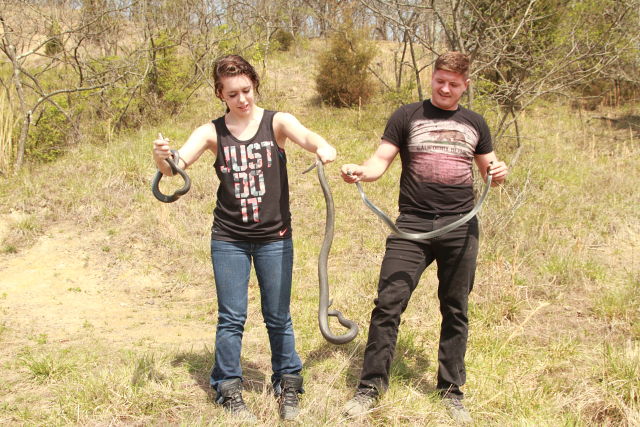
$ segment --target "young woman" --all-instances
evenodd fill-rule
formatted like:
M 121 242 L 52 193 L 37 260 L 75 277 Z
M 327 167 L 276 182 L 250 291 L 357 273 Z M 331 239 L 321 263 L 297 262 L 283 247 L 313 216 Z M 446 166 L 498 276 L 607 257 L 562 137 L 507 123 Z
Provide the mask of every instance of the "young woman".
M 301 361 L 295 349 L 294 335 L 290 312 L 293 252 L 285 144 L 287 138 L 317 156 L 324 164 L 336 159 L 336 150 L 319 135 L 309 130 L 290 114 L 265 110 L 255 103 L 260 83 L 255 69 L 239 55 L 229 55 L 217 60 L 214 73 L 216 96 L 226 104 L 226 114 L 195 129 L 186 142 L 178 151 L 178 167 L 189 167 L 208 149 L 216 158 L 214 165 L 219 182 L 211 239 L 211 253 L 218 304 L 218 321 L 216 334 L 215 361 L 210 380 L 211 385 L 217 392 L 216 401 L 233 414 L 243 418 L 256 419 L 242 399 L 242 372 L 240 364 L 241 344 L 247 312 L 249 273 L 253 261 L 260 288 L 262 312 L 270 340 L 273 390 L 279 397 L 280 417 L 293 420 L 298 412 L 298 394 L 302 392 Z M 166 175 L 173 175 L 166 159 L 172 156 L 168 140 L 158 139 L 154 141 L 153 157 L 159 170 Z

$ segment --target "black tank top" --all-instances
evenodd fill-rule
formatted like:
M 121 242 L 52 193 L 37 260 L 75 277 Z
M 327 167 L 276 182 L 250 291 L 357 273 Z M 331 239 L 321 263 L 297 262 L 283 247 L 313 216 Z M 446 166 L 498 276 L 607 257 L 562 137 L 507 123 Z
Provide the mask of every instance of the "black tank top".
M 262 119 L 255 136 L 245 142 L 234 137 L 227 127 L 223 116 L 213 121 L 217 134 L 217 156 L 214 165 L 216 174 L 220 181 L 218 189 L 211 239 L 229 241 L 273 241 L 291 237 L 291 216 L 289 208 L 289 192 L 285 150 L 278 147 L 273 129 L 273 118 L 276 112 L 264 110 Z

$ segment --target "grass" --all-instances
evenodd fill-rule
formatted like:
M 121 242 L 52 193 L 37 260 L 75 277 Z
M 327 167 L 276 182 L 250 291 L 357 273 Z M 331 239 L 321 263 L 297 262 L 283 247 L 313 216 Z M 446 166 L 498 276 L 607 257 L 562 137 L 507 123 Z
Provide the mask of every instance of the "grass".
M 531 111 L 521 124 L 525 146 L 505 186 L 493 189 L 481 214 L 482 233 L 479 263 L 470 309 L 471 330 L 468 351 L 467 405 L 480 425 L 637 425 L 640 421 L 640 328 L 638 172 L 638 134 L 591 120 L 561 105 L 542 105 Z M 222 108 L 203 92 L 190 109 L 155 128 L 144 128 L 114 137 L 110 143 L 84 143 L 53 163 L 29 168 L 14 178 L 0 180 L 0 213 L 18 211 L 27 214 L 13 224 L 3 242 L 3 261 L 27 255 L 31 247 L 56 224 L 68 223 L 82 233 L 101 232 L 106 236 L 85 259 L 100 259 L 99 270 L 107 277 L 129 272 L 125 278 L 161 277 L 137 287 L 123 281 L 131 298 L 155 303 L 135 307 L 147 312 L 148 334 L 133 340 L 114 324 L 109 331 L 90 318 L 63 340 L 15 323 L 5 298 L 0 298 L 0 423 L 14 425 L 220 425 L 231 421 L 213 402 L 208 388 L 216 313 L 209 253 L 209 232 L 217 182 L 212 171 L 213 156 L 207 155 L 189 170 L 193 189 L 175 204 L 159 204 L 150 193 L 150 180 L 155 171 L 150 156 L 151 143 L 159 130 L 179 146 L 194 126 L 222 113 Z M 325 343 L 317 328 L 317 257 L 324 227 L 324 202 L 315 174 L 300 175 L 314 158 L 292 144 L 287 150 L 293 217 L 295 260 L 292 312 L 299 351 L 305 364 L 305 394 L 299 423 L 331 426 L 345 423 L 337 409 L 350 397 L 357 382 L 387 229 L 360 203 L 355 188 L 342 183 L 337 173 L 340 163 L 364 161 L 373 150 L 393 106 L 376 104 L 359 110 L 337 110 L 314 105 L 307 94 L 312 56 L 300 51 L 299 57 L 273 57 L 274 69 L 263 82 L 263 106 L 289 111 L 336 146 L 340 159 L 326 168 L 336 205 L 336 237 L 328 263 L 333 306 L 362 328 L 355 341 L 340 347 Z M 390 388 L 377 409 L 361 423 L 367 425 L 441 425 L 449 422 L 434 393 L 439 321 L 434 267 L 428 268 L 403 317 Z M 252 276 L 249 313 L 243 349 L 247 401 L 264 425 L 277 423 L 277 405 L 271 395 L 269 347 L 260 312 L 257 284 Z M 400 168 L 397 160 L 382 179 L 366 185 L 367 195 L 388 214 L 396 214 Z M 187 334 L 198 329 L 208 336 L 179 347 L 163 342 L 168 333 Z M 88 283 L 64 286 L 66 296 L 84 297 L 92 292 Z M 510 162 L 515 150 L 508 138 L 495 146 L 500 157 Z M 292 75 L 298 91 L 288 92 L 285 76 Z M 104 296 L 113 299 L 117 288 Z

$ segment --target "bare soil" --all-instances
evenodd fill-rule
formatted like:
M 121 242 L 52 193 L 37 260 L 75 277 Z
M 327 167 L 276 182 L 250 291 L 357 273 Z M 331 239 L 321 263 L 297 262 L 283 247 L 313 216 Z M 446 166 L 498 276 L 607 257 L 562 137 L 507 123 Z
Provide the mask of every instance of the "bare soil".
M 55 224 L 31 246 L 17 253 L 0 256 L 0 310 L 4 327 L 25 338 L 41 337 L 51 341 L 80 341 L 87 338 L 116 343 L 146 341 L 150 344 L 175 344 L 179 346 L 190 342 L 213 339 L 211 329 L 194 324 L 190 327 L 184 323 L 200 323 L 189 316 L 190 309 L 201 297 L 197 295 L 186 295 L 191 291 L 183 290 L 180 298 L 159 298 L 159 292 L 171 285 L 164 282 L 159 273 L 129 261 L 120 262 L 110 253 L 109 234 L 100 230 L 82 230 L 70 222 Z M 20 216 L 19 214 L 0 216 L 0 239 Z M 190 293 L 200 293 L 197 289 Z

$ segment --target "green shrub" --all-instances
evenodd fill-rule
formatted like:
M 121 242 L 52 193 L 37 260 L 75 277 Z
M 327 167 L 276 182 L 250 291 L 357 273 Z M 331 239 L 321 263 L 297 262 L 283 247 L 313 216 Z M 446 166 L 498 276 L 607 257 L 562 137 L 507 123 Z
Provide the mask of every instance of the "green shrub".
M 149 102 L 149 97 L 138 88 L 139 80 L 138 75 L 144 73 L 145 65 L 143 59 L 134 60 L 112 55 L 98 57 L 90 62 L 91 69 L 102 78 L 101 82 L 116 80 L 118 70 L 132 70 L 126 74 L 115 84 L 96 91 L 82 92 L 76 95 L 74 108 L 82 114 L 83 121 L 89 128 L 87 133 L 100 139 L 104 139 L 111 128 L 117 130 L 141 126 L 142 114 L 145 104 Z
M 147 93 L 155 96 L 161 107 L 163 107 L 171 114 L 175 114 L 180 107 L 187 101 L 197 84 L 197 82 L 193 75 L 194 66 L 193 61 L 183 55 L 180 55 L 174 41 L 173 41 L 168 33 L 162 32 L 155 41 L 155 48 L 157 52 L 155 59 L 155 66 L 147 76 L 146 89 Z
M 363 33 L 349 27 L 342 31 L 338 31 L 330 38 L 330 48 L 320 54 L 319 63 L 319 73 L 316 79 L 316 87 L 322 101 L 334 106 L 343 107 L 366 104 L 373 94 L 374 86 L 367 69 L 375 54 L 375 48 L 366 39 Z
M 48 55 L 55 55 L 63 50 L 63 45 L 62 40 L 60 36 L 61 30 L 59 23 L 55 20 L 51 25 L 48 31 L 47 35 L 49 38 L 45 44 L 45 53 Z
M 37 161 L 51 161 L 56 159 L 62 152 L 67 142 L 72 126 L 60 110 L 53 106 L 47 105 L 43 110 L 39 117 L 31 128 L 27 139 L 26 150 L 27 157 Z
M 393 90 L 389 90 L 384 92 L 383 99 L 387 102 L 395 106 L 397 106 L 410 103 L 415 101 L 415 96 L 416 84 L 414 79 L 409 80 L 400 87 Z
M 292 33 L 289 32 L 282 29 L 278 29 L 273 36 L 273 40 L 277 42 L 277 46 L 278 50 L 283 51 L 289 51 L 294 41 L 294 37 Z

